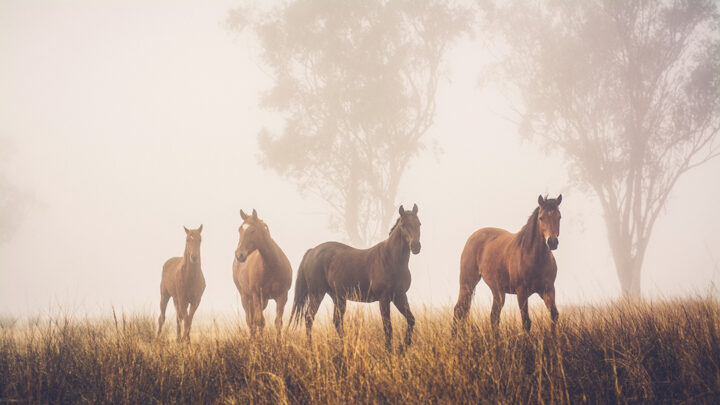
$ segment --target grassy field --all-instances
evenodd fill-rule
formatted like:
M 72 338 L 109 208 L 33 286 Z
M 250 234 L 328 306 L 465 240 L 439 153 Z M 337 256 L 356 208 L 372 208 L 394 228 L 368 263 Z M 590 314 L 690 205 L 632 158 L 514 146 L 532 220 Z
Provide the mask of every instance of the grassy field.
M 418 311 L 414 345 L 403 354 L 385 352 L 379 314 L 355 311 L 346 315 L 346 339 L 340 342 L 327 318 L 316 323 L 313 351 L 307 348 L 303 329 L 292 330 L 278 343 L 271 327 L 259 341 L 251 341 L 241 320 L 198 323 L 191 345 L 174 343 L 174 327 L 167 328 L 160 340 L 154 338 L 155 316 L 118 317 L 105 320 L 64 319 L 3 321 L 0 331 L 0 402 L 125 403 L 501 403 L 720 403 L 720 304 L 711 298 L 681 301 L 561 308 L 561 320 L 555 335 L 549 327 L 548 315 L 538 307 L 531 315 L 534 321 L 532 333 L 522 333 L 518 313 L 508 304 L 497 335 L 491 331 L 486 311 L 475 311 L 457 339 L 449 336 L 451 309 Z M 405 328 L 404 320 L 394 312 L 394 342 L 396 347 Z

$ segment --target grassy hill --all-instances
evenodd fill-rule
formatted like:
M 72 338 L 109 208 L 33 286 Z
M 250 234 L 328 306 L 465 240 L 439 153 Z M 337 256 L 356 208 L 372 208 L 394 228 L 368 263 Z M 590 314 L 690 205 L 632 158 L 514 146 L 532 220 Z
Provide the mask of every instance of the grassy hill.
M 380 318 L 376 311 L 347 313 L 346 318 L 346 339 L 340 343 L 329 320 L 323 317 L 314 329 L 314 350 L 307 347 L 303 329 L 290 330 L 279 343 L 271 326 L 257 342 L 248 336 L 243 320 L 198 323 L 191 344 L 175 344 L 173 317 L 161 338 L 155 340 L 156 316 L 117 317 L 104 320 L 68 319 L 3 321 L 0 330 L 0 402 L 127 403 L 457 403 L 662 403 L 666 402 L 713 403 L 720 402 L 720 304 L 711 298 L 675 301 L 561 308 L 561 320 L 556 333 L 551 332 L 547 313 L 539 308 L 532 312 L 533 329 L 529 335 L 521 331 L 519 315 L 508 302 L 498 333 L 492 333 L 486 311 L 475 311 L 458 337 L 450 338 L 451 308 L 418 312 L 414 345 L 402 354 L 385 352 Z M 396 348 L 405 329 L 404 320 L 393 312 L 394 342 Z

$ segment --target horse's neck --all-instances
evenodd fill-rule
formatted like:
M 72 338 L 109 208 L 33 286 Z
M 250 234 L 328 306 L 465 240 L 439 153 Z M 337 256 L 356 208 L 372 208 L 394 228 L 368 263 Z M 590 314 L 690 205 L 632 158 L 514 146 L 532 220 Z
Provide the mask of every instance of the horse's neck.
M 403 239 L 400 230 L 396 228 L 390 235 L 386 241 L 383 247 L 385 250 L 386 256 L 390 258 L 393 264 L 407 266 L 409 262 L 410 252 L 409 248 Z
M 184 262 L 181 270 L 189 274 L 193 274 L 201 271 L 201 260 L 199 256 L 197 260 L 194 264 L 191 260 L 190 256 L 187 251 L 184 254 Z
M 268 234 L 267 240 L 259 246 L 258 245 L 258 250 L 265 264 L 266 269 L 274 269 L 278 268 L 281 262 L 280 255 L 279 251 L 280 251 L 279 247 Z
M 530 248 L 523 251 L 523 255 L 527 258 L 534 263 L 542 262 L 549 259 L 549 250 L 542 235 L 536 227 L 536 234 L 534 235 L 533 242 L 530 247 Z

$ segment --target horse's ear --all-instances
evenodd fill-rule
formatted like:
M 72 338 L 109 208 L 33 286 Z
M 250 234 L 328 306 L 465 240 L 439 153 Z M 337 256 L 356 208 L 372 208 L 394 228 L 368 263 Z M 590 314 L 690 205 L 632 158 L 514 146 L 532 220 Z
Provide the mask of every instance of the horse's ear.
M 185 231 L 187 235 L 188 234 L 191 232 L 184 226 L 183 227 Z
M 558 205 L 561 203 L 562 199 L 562 194 L 560 194 L 557 198 L 556 200 Z
M 243 220 L 245 220 L 249 217 L 248 216 L 241 208 L 240 213 L 240 215 Z
M 202 232 L 203 226 L 203 224 L 201 224 L 198 229 L 198 232 Z
M 399 213 L 402 217 L 405 213 L 405 211 L 402 205 L 399 208 Z
M 415 213 L 415 216 L 418 212 L 418 208 L 417 204 L 414 204 L 412 211 L 414 215 Z
M 253 208 L 252 216 L 254 220 L 257 220 L 258 218 L 257 211 L 254 209 Z
M 542 206 L 544 204 L 544 200 L 542 195 L 539 195 L 538 200 L 538 205 Z

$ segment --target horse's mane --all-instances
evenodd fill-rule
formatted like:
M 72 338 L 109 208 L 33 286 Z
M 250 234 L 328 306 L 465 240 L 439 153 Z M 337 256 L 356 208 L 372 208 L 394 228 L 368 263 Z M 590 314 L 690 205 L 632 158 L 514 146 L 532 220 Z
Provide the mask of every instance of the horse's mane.
M 527 222 L 516 235 L 516 240 L 522 250 L 529 250 L 532 248 L 537 232 L 537 223 L 539 211 L 539 207 L 536 207 L 532 214 L 528 218 Z
M 398 217 L 398 218 L 395 223 L 390 230 L 389 234 L 393 234 L 392 233 L 398 225 L 401 219 L 401 217 Z

